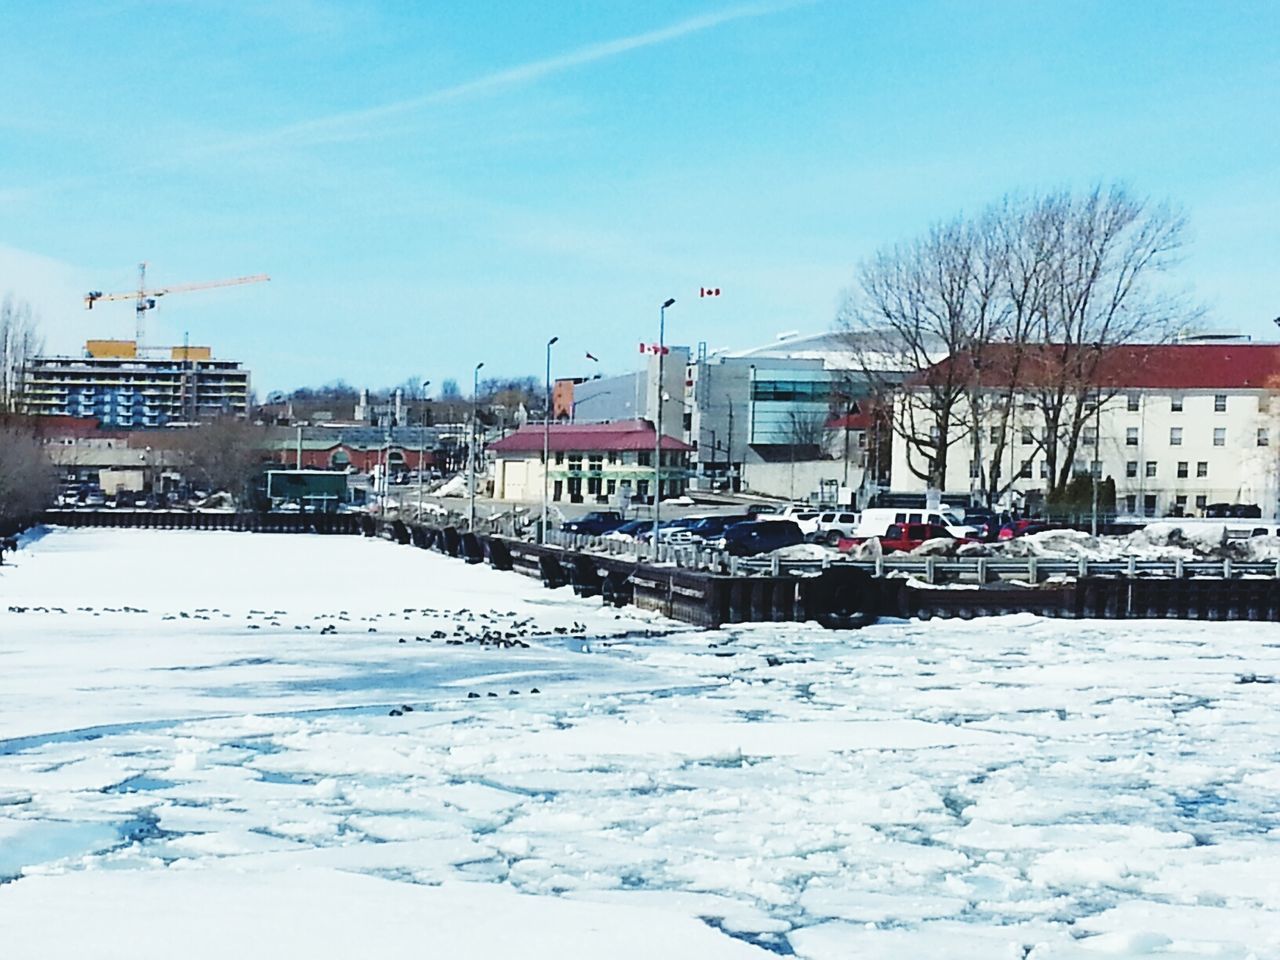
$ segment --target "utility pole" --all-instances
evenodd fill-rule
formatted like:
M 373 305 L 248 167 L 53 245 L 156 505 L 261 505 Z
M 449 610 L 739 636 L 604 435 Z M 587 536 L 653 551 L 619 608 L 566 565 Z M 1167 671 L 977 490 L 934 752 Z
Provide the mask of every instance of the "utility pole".
M 551 355 L 553 345 L 558 342 L 558 336 L 554 336 L 546 343 L 546 394 L 544 414 L 542 503 L 539 542 L 545 544 L 548 518 L 549 498 L 549 469 L 550 425 L 552 414 Z
M 660 306 L 660 324 L 658 348 L 657 381 L 656 395 L 657 407 L 656 418 L 653 505 L 653 555 L 656 562 L 659 543 L 660 507 L 661 493 L 661 475 L 663 412 L 664 400 L 663 392 L 665 340 L 665 310 L 675 303 L 674 298 L 669 298 Z
M 418 471 L 418 485 L 417 522 L 422 523 L 424 484 L 425 435 L 427 415 L 426 406 L 427 392 L 431 381 L 423 381 L 422 387 L 423 401 L 423 409 L 421 414 Z
M 485 366 L 483 361 L 476 365 L 473 372 L 473 393 L 470 438 L 468 457 L 469 500 L 468 531 L 473 533 L 475 528 L 476 496 L 476 446 L 478 411 L 478 372 Z

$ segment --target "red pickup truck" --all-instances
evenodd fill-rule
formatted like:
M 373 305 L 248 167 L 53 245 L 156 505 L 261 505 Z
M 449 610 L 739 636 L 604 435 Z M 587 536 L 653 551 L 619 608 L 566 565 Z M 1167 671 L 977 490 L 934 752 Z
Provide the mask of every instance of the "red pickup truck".
M 913 551 L 929 539 L 951 539 L 963 543 L 977 542 L 967 538 L 957 538 L 941 525 L 919 523 L 921 524 L 894 524 L 889 526 L 884 535 L 873 539 L 878 539 L 884 553 Z M 840 539 L 839 548 L 842 552 L 848 552 L 863 541 L 859 539 Z

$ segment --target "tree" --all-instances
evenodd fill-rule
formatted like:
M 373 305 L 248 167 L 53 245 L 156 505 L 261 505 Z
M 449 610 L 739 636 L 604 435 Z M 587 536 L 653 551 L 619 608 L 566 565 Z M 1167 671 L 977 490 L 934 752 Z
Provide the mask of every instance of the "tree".
M 33 520 L 51 504 L 57 487 L 56 472 L 44 448 L 32 429 L 17 420 L 11 422 L 0 422 L 0 534 L 20 528 Z
M 1185 219 L 1168 205 L 1134 197 L 1118 184 L 1079 195 L 1067 191 L 1041 196 L 1004 198 L 973 219 L 959 218 L 932 228 L 922 239 L 883 251 L 862 267 L 837 317 L 857 363 L 878 393 L 893 393 L 892 429 L 905 443 L 908 469 L 936 489 L 945 486 L 950 448 L 967 437 L 972 441 L 971 494 L 992 503 L 1015 483 L 1020 470 L 1001 471 L 1016 425 L 1031 410 L 1037 422 L 1023 456 L 1045 454 L 1049 494 L 1054 495 L 1071 481 L 1083 430 L 1096 402 L 1106 402 L 1120 382 L 1103 363 L 1120 346 L 1159 342 L 1197 322 L 1200 311 L 1161 281 L 1185 242 Z M 1131 347 L 1125 361 L 1141 360 Z
M 31 362 L 43 349 L 43 341 L 39 334 L 38 322 L 29 304 L 7 296 L 0 305 L 0 413 L 14 413 L 18 411 L 25 385 L 26 372 Z
M 225 491 L 239 498 L 268 459 L 267 430 L 233 417 L 222 417 L 173 434 L 175 446 L 180 453 L 188 480 L 207 488 L 210 492 Z

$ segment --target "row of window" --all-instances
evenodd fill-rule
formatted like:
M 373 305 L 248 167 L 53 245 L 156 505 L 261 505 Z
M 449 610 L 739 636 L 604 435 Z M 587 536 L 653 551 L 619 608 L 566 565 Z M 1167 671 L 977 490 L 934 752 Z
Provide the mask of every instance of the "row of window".
M 783 381 L 757 380 L 752 383 L 751 396 L 752 401 L 821 402 L 829 401 L 833 396 L 833 385 L 830 380 L 816 381 Z
M 1176 476 L 1180 479 L 1185 479 L 1189 477 L 1190 462 L 1186 461 L 1178 461 L 1176 467 Z M 1126 466 L 1126 478 L 1136 478 L 1139 474 L 1139 461 L 1127 461 Z M 1196 461 L 1196 478 L 1208 478 L 1208 461 Z M 1146 461 L 1144 475 L 1148 478 L 1155 478 L 1157 474 L 1157 461 Z
M 1021 479 L 1033 479 L 1035 462 L 1031 460 L 1023 460 L 1018 475 Z M 1178 461 L 1176 467 L 1176 478 L 1187 479 L 1190 475 L 1190 461 Z M 1127 461 L 1125 474 L 1127 478 L 1138 478 L 1141 464 L 1137 461 Z M 1158 474 L 1158 461 L 1146 461 L 1144 471 L 1145 478 L 1156 478 Z M 1208 478 L 1208 461 L 1197 461 L 1195 467 L 1195 477 L 1199 479 Z M 1087 469 L 1095 476 L 1102 476 L 1102 463 L 1096 460 L 1087 465 Z M 1039 466 L 1039 477 L 1046 480 L 1049 476 L 1048 460 L 1041 460 Z M 970 460 L 970 478 L 979 477 L 979 462 Z M 1077 461 L 1074 466 L 1074 472 L 1079 473 L 1085 472 L 1087 464 L 1083 461 Z
M 1227 411 L 1228 394 L 1214 394 L 1214 411 L 1222 413 Z M 1139 412 L 1141 394 L 1131 393 L 1127 395 L 1127 412 Z M 1170 412 L 1183 412 L 1183 398 L 1179 396 L 1170 397 Z
M 587 469 L 591 471 L 601 471 L 605 463 L 616 465 L 623 461 L 618 451 L 609 451 L 605 453 L 590 454 L 586 457 Z M 567 460 L 567 468 L 572 471 L 582 471 L 584 456 L 580 453 L 557 451 L 554 455 L 554 464 L 565 465 Z M 683 453 L 671 451 L 663 451 L 661 455 L 661 466 L 677 466 L 683 464 Z M 653 466 L 653 451 L 643 450 L 637 452 L 636 462 L 637 466 Z
M 1094 446 L 1097 441 L 1097 434 L 1094 428 L 1087 427 L 1082 430 L 1081 441 L 1082 446 Z M 1138 446 L 1140 436 L 1139 427 L 1126 427 L 1125 442 L 1127 446 Z M 1170 427 L 1169 444 L 1173 446 L 1179 446 L 1183 444 L 1184 427 Z M 1023 427 L 1021 431 L 1021 444 L 1029 446 L 1037 443 L 1034 427 Z M 1258 427 L 1256 431 L 1256 445 L 1260 447 L 1269 446 L 1269 427 Z M 1226 427 L 1215 427 L 1213 431 L 1213 445 L 1221 447 L 1226 445 Z M 1000 428 L 994 426 L 991 430 L 991 444 L 998 444 L 1000 439 Z
M 1223 448 L 1226 444 L 1226 436 L 1227 432 L 1225 427 L 1215 427 L 1213 431 L 1212 438 L 1213 446 Z M 1258 427 L 1256 431 L 1255 444 L 1259 447 L 1269 446 L 1269 427 Z M 1170 427 L 1169 444 L 1173 446 L 1181 446 L 1183 441 L 1183 427 Z M 1126 431 L 1126 446 L 1139 446 L 1139 427 L 1128 427 Z
M 1142 516 L 1153 517 L 1157 515 L 1158 499 L 1155 494 L 1147 494 L 1142 496 Z M 1174 500 L 1174 506 L 1173 515 L 1180 516 L 1185 514 L 1188 503 L 1188 495 L 1175 495 Z M 1130 494 L 1124 497 L 1125 513 L 1136 514 L 1138 510 L 1139 499 L 1137 495 Z M 1207 505 L 1207 495 L 1196 495 L 1194 501 L 1195 510 L 1204 510 Z

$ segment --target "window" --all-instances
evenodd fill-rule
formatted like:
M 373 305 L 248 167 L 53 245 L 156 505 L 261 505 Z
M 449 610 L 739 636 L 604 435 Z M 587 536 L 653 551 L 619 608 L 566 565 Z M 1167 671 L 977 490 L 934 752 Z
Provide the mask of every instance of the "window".
M 969 477 L 974 480 L 980 476 L 979 463 L 977 460 L 970 460 L 969 465 Z
M 1177 495 L 1175 498 L 1175 504 L 1179 513 L 1184 512 L 1186 508 L 1188 499 L 1187 495 Z
M 1207 504 L 1207 495 L 1197 495 L 1195 499 L 1195 506 L 1197 510 L 1202 510 L 1206 508 Z
M 570 453 L 568 460 L 568 469 L 571 471 L 582 471 L 582 453 Z
M 1189 463 L 1186 461 L 1179 461 L 1177 464 L 1177 478 L 1184 479 L 1188 477 L 1188 473 Z
M 1223 394 L 1216 394 L 1214 398 L 1214 412 L 1226 412 L 1227 408 L 1227 395 Z
M 1180 396 L 1171 397 L 1170 406 L 1171 412 L 1183 412 L 1183 398 Z
M 1134 393 L 1127 394 L 1127 412 L 1138 412 L 1139 410 L 1140 398 L 1138 394 Z
M 618 464 L 618 455 L 617 451 L 609 451 L 607 455 L 607 462 L 612 465 Z
M 1082 432 L 1082 445 L 1087 446 L 1095 446 L 1097 439 L 1097 437 L 1095 429 L 1091 427 L 1085 427 Z
M 647 497 L 649 492 L 649 485 L 650 481 L 646 479 L 637 480 L 636 487 L 636 496 L 642 499 Z
M 1102 462 L 1098 460 L 1091 461 L 1091 473 L 1094 478 L 1102 478 Z
M 828 401 L 832 394 L 832 383 L 828 380 L 810 381 L 759 380 L 752 382 L 751 399 L 759 401 L 810 402 Z
M 1137 461 L 1128 461 L 1126 464 L 1126 478 L 1136 478 L 1138 475 L 1138 467 L 1139 465 Z
M 652 452 L 647 450 L 643 451 L 639 451 L 637 455 L 637 464 L 640 466 L 652 466 Z
M 588 465 L 588 469 L 591 471 L 601 471 L 603 468 L 603 455 L 598 453 L 589 454 Z
M 1216 447 L 1220 447 L 1225 446 L 1226 432 L 1225 428 L 1220 427 L 1218 428 L 1214 428 L 1213 435 L 1213 445 Z
M 1256 445 L 1260 447 L 1269 446 L 1269 428 L 1265 427 L 1257 428 Z
M 1024 445 L 1032 445 L 1035 443 L 1034 430 L 1030 427 L 1023 427 L 1021 430 L 1021 443 Z
M 1182 439 L 1183 429 L 1180 427 L 1170 427 L 1170 445 L 1177 446 L 1182 445 Z
M 1033 476 L 1033 461 L 1027 460 L 1022 462 L 1021 469 L 1019 475 L 1020 478 L 1031 479 Z
M 1126 512 L 1132 514 L 1136 512 L 1137 504 L 1137 500 L 1136 495 L 1130 495 L 1125 496 Z
M 1207 478 L 1208 472 L 1208 463 L 1205 461 L 1198 461 L 1196 465 L 1196 478 Z
M 1157 507 L 1157 497 L 1153 494 L 1148 494 L 1144 496 L 1143 511 L 1144 516 L 1150 517 L 1156 515 Z
M 587 490 L 588 494 L 597 496 L 601 494 L 602 488 L 602 479 L 599 477 L 589 477 L 587 481 Z
M 564 464 L 565 456 L 563 451 L 556 451 L 555 456 L 555 464 L 560 465 Z
M 1041 460 L 1039 474 L 1041 479 L 1048 479 L 1049 475 L 1049 465 L 1047 460 Z
M 609 479 L 607 482 L 607 495 L 612 497 L 616 494 L 617 488 L 617 479 Z
M 1145 476 L 1148 478 L 1154 478 L 1157 474 L 1157 461 L 1147 461 L 1145 465 Z
M 989 428 L 989 441 L 992 445 L 996 445 L 1000 443 L 1000 429 L 997 425 Z
M 1139 431 L 1137 427 L 1128 427 L 1126 430 L 1126 446 L 1137 446 L 1139 442 Z

